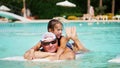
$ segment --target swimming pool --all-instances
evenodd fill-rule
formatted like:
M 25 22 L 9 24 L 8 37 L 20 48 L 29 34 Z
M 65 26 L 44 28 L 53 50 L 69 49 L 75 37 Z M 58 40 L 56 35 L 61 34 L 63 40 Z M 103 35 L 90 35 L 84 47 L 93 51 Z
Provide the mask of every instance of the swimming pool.
M 35 62 L 37 63 L 29 62 L 11 61 L 6 61 L 0 60 L 0 68 L 119 68 L 120 66 L 120 64 L 110 63 L 106 62 L 109 60 L 117 56 L 118 55 L 120 55 L 120 34 L 120 24 L 119 22 L 109 23 L 110 22 L 104 23 L 95 23 L 89 24 L 85 22 L 80 23 L 80 22 L 73 22 L 69 23 L 64 23 L 64 28 L 67 27 L 72 26 L 76 26 L 77 30 L 77 33 L 79 38 L 84 45 L 84 46 L 90 50 L 90 52 L 88 53 L 83 54 L 83 56 L 79 57 L 77 60 L 61 62 L 57 63 L 41 62 Z M 22 56 L 26 50 L 30 49 L 33 46 L 40 40 L 42 34 L 47 31 L 47 23 L 0 23 L 0 58 L 16 56 Z M 63 31 L 63 35 L 65 35 L 65 31 Z

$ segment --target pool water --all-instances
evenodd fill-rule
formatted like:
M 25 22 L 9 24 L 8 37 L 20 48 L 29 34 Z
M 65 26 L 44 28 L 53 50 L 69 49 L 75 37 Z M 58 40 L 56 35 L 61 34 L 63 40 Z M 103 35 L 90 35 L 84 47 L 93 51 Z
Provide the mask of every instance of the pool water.
M 116 57 L 116 56 L 120 55 L 120 23 L 118 22 L 111 22 L 101 23 L 103 22 L 97 23 L 91 23 L 89 24 L 85 22 L 79 23 L 81 22 L 71 22 L 69 23 L 64 23 L 63 35 L 65 35 L 65 30 L 64 32 L 65 27 L 69 27 L 74 26 L 77 28 L 77 33 L 80 40 L 84 45 L 84 46 L 90 50 L 90 52 L 84 54 L 80 57 L 75 60 L 70 61 L 58 62 L 54 63 L 56 62 L 26 62 L 14 61 L 10 61 L 0 60 L 0 68 L 119 68 L 120 66 L 120 64 L 113 63 L 109 63 L 108 60 L 109 60 Z M 47 23 L 0 23 L 0 58 L 16 56 L 22 56 L 25 52 L 26 51 L 36 44 L 41 38 L 41 35 L 47 31 Z

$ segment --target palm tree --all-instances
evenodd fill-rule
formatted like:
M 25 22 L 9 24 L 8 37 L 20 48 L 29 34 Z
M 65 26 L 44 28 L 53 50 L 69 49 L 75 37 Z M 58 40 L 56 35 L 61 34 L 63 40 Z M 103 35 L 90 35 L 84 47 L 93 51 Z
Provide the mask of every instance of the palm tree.
M 23 0 L 23 16 L 26 17 L 26 2 L 27 1 Z
M 99 7 L 102 7 L 102 0 L 99 0 Z
M 112 0 L 112 10 L 111 11 L 114 16 L 115 4 L 115 0 Z
M 89 13 L 90 4 L 90 0 L 87 0 L 87 13 Z
M 96 8 L 96 12 L 101 15 L 105 13 L 105 9 L 108 7 L 105 5 L 103 7 L 102 2 L 102 0 L 99 0 L 99 7 Z

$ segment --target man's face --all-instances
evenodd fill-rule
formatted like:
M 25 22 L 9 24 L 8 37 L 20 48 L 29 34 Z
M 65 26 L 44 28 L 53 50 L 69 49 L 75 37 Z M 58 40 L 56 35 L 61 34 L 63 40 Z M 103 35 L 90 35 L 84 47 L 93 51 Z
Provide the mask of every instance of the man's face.
M 43 41 L 41 43 L 45 52 L 49 52 L 53 53 L 53 52 L 57 51 L 58 47 L 58 43 L 57 39 L 53 39 L 55 40 Z

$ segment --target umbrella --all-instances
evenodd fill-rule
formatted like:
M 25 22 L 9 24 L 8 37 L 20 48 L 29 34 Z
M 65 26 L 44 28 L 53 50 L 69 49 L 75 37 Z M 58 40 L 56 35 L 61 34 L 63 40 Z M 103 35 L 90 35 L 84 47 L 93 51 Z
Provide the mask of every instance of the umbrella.
M 0 5 L 0 10 L 3 11 L 10 11 L 10 10 L 7 6 L 3 5 L 1 7 Z
M 76 5 L 66 0 L 65 1 L 56 3 L 56 5 L 60 6 L 71 7 L 76 7 Z

